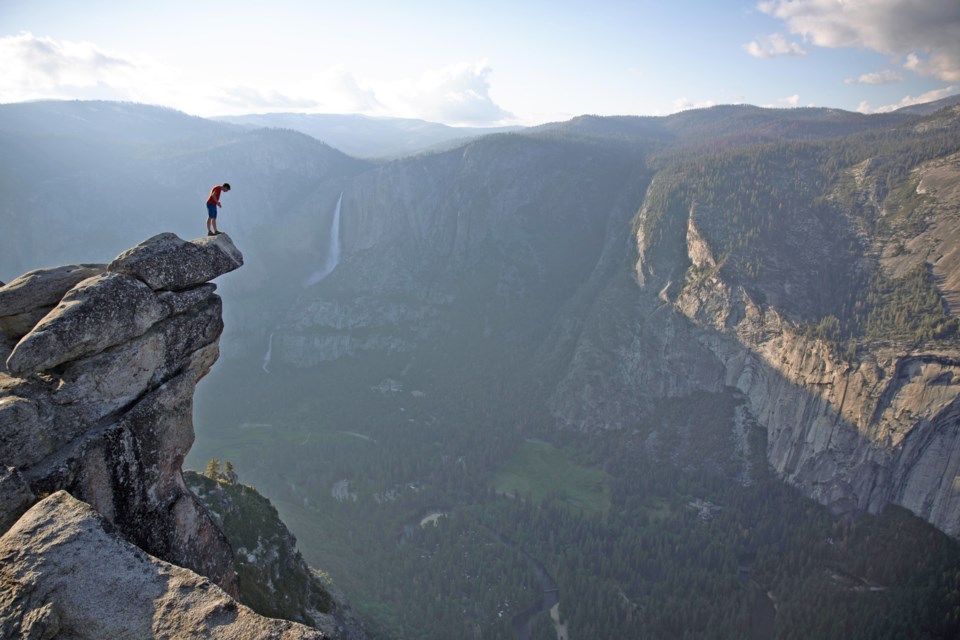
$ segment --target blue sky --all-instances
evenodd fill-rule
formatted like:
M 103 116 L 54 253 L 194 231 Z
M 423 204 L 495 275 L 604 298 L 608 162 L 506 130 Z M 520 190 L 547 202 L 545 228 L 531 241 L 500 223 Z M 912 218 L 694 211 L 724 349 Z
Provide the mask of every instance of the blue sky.
M 454 125 L 530 124 L 566 119 L 584 113 L 662 115 L 693 107 L 740 102 L 773 107 L 818 106 L 876 112 L 960 93 L 960 0 L 766 0 L 660 1 L 448 2 L 359 0 L 353 2 L 174 0 L 121 3 L 96 0 L 0 0 L 0 103 L 45 98 L 103 98 L 160 104 L 203 116 L 276 111 L 347 113 L 422 118 Z

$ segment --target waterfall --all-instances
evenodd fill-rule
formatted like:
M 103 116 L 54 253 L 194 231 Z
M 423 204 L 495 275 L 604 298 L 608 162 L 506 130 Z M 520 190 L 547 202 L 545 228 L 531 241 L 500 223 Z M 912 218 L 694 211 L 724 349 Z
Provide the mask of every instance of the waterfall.
M 268 367 L 271 361 L 272 355 L 272 345 L 273 333 L 271 333 L 268 340 L 268 347 L 263 360 L 262 368 L 265 373 L 270 373 Z
M 342 191 L 338 198 L 335 209 L 331 227 L 329 244 L 325 262 L 322 268 L 314 272 L 304 280 L 303 285 L 306 288 L 314 285 L 318 283 L 328 276 L 336 267 L 340 260 L 341 249 L 340 240 L 340 223 L 342 196 Z

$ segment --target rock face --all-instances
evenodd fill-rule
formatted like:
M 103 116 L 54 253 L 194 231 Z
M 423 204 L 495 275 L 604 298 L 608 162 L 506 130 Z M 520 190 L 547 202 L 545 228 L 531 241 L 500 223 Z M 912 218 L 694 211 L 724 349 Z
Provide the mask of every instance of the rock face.
M 0 461 L 15 468 L 33 493 L 41 495 L 63 489 L 97 509 L 127 539 L 153 555 L 204 574 L 230 593 L 236 593 L 236 578 L 228 542 L 197 500 L 185 489 L 179 467 L 193 442 L 191 414 L 194 385 L 217 359 L 222 307 L 212 285 L 202 284 L 186 291 L 157 293 L 135 277 L 109 272 L 76 281 L 53 309 L 17 341 L 6 361 L 7 375 L 0 375 Z M 81 270 L 70 267 L 29 274 L 0 289 L 0 300 L 17 300 L 8 308 L 12 313 L 48 305 L 53 295 L 84 274 Z M 237 251 L 227 236 L 219 236 L 205 251 L 232 257 L 210 261 L 226 270 L 237 267 Z M 219 273 L 208 265 L 194 274 L 196 284 Z M 168 251 L 167 258 L 176 263 L 187 263 L 196 250 L 184 248 L 184 261 Z M 167 234 L 140 245 L 171 244 Z
M 99 265 L 35 271 L 0 289 L 0 313 L 21 319 L 35 310 L 47 311 L 28 331 L 2 324 L 5 344 L 13 345 L 0 378 L 0 505 L 5 530 L 40 496 L 54 493 L 19 521 L 5 539 L 4 585 L 13 590 L 3 602 L 3 624 L 36 626 L 29 637 L 147 637 L 151 622 L 149 603 L 159 596 L 163 607 L 176 607 L 175 597 L 204 604 L 172 637 L 196 637 L 199 628 L 232 620 L 245 631 L 229 637 L 321 637 L 316 633 L 287 634 L 290 625 L 262 633 L 226 594 L 237 595 L 237 578 L 230 544 L 207 510 L 184 485 L 180 467 L 193 442 L 192 403 L 195 384 L 216 361 L 222 324 L 220 300 L 207 280 L 242 265 L 242 258 L 226 234 L 189 243 L 165 233 L 122 255 L 105 273 Z M 225 590 L 212 599 L 200 593 L 210 586 L 195 571 Z M 111 579 L 98 583 L 96 578 L 107 566 Z M 117 607 L 115 614 L 97 615 L 108 604 Z M 140 570 L 123 569 L 128 559 L 135 559 Z M 90 597 L 105 589 L 121 596 Z M 155 623 L 171 629 L 166 614 Z
M 68 291 L 58 306 L 44 317 L 16 346 L 7 361 L 7 368 L 11 373 L 20 374 L 43 371 L 68 361 L 98 353 L 109 347 L 128 341 L 144 333 L 165 315 L 166 310 L 152 290 L 140 280 L 122 275 L 110 273 L 84 280 Z
M 842 265 L 843 245 L 856 236 L 843 216 L 819 219 L 801 212 L 789 224 L 796 225 L 765 238 L 753 255 L 766 258 L 770 275 L 755 279 L 717 265 L 719 231 L 702 232 L 712 214 L 692 207 L 685 211 L 674 211 L 672 227 L 661 221 L 652 224 L 655 212 L 641 210 L 637 236 L 637 273 L 641 289 L 660 290 L 672 308 L 693 322 L 695 340 L 722 366 L 723 384 L 741 390 L 754 417 L 767 429 L 769 461 L 782 477 L 811 497 L 839 512 L 860 510 L 877 513 L 890 503 L 906 507 L 953 537 L 960 535 L 960 349 L 954 340 L 861 342 L 854 357 L 841 357 L 836 345 L 802 331 L 803 315 L 815 307 L 815 297 L 829 295 L 829 285 L 809 280 L 820 266 L 836 280 L 850 279 L 849 273 L 870 268 L 867 260 Z M 904 273 L 930 255 L 940 256 L 920 234 L 897 259 L 882 259 L 878 268 Z M 925 234 L 957 223 L 953 207 L 940 205 Z M 939 286 L 948 286 L 958 274 L 941 259 L 933 269 Z M 948 303 L 950 291 L 940 292 Z M 656 229 L 658 241 L 648 239 Z M 942 161 L 932 165 L 942 171 Z
M 154 290 L 183 290 L 205 282 L 219 275 L 240 267 L 243 263 L 242 255 L 231 242 L 224 242 L 218 237 L 207 237 L 188 242 L 171 233 L 164 233 L 153 237 L 119 255 L 108 267 L 108 271 L 127 275 L 140 279 Z
M 731 316 L 726 312 L 707 318 L 704 307 L 716 309 L 739 302 L 746 312 L 732 327 L 714 327 L 718 331 L 701 334 L 698 339 L 716 355 L 726 370 L 725 383 L 743 391 L 755 416 L 768 430 L 768 460 L 786 480 L 813 498 L 840 511 L 861 510 L 877 513 L 888 503 L 904 506 L 954 537 L 960 536 L 960 496 L 955 481 L 960 472 L 960 354 L 952 350 L 921 350 L 891 346 L 868 351 L 854 365 L 840 359 L 824 341 L 803 336 L 773 310 L 760 308 L 742 289 L 732 291 L 716 278 L 686 292 L 678 299 L 678 308 L 699 322 L 720 321 Z
M 0 635 L 5 638 L 67 638 L 98 640 L 109 638 L 218 638 L 234 640 L 320 640 L 327 637 L 324 633 L 292 622 L 265 618 L 233 600 L 227 592 L 194 572 L 156 558 L 123 539 L 101 514 L 64 491 L 58 491 L 32 507 L 0 540 Z
M 0 285 L 0 335 L 4 335 L 9 339 L 18 339 L 32 329 L 40 319 L 48 313 L 62 298 L 67 291 L 84 279 L 103 273 L 107 265 L 95 265 L 85 264 L 33 271 L 17 278 L 7 285 Z M 0 359 L 5 361 L 10 352 L 0 350 Z

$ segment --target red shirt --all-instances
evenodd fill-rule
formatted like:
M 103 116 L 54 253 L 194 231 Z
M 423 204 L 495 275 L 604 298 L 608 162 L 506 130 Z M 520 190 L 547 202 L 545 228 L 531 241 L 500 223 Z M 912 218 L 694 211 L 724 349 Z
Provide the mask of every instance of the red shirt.
M 218 205 L 220 197 L 222 190 L 222 186 L 218 185 L 211 188 L 210 194 L 206 203 L 211 204 Z

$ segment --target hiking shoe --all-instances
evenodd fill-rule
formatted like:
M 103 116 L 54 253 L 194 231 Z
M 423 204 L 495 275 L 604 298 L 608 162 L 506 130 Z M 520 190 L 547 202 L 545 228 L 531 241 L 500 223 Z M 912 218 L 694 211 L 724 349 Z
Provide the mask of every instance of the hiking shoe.
M 210 231 L 209 230 L 207 236 L 214 236 L 215 234 L 214 232 Z
M 220 235 L 224 232 L 217 231 L 212 235 Z

